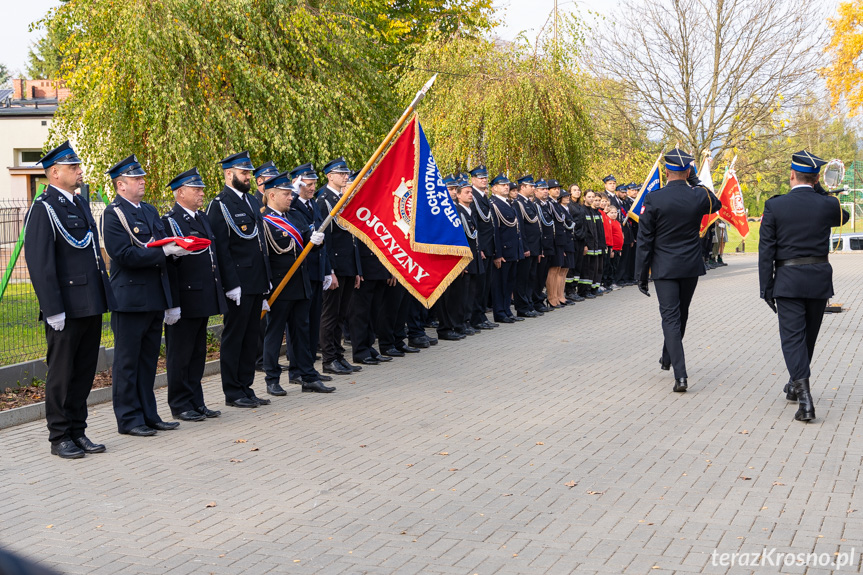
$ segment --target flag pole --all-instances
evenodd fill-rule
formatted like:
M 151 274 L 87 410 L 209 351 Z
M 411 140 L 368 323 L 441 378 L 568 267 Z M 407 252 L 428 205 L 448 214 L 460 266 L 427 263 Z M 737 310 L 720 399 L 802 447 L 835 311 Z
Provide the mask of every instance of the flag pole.
M 414 98 L 370 158 L 330 212 L 316 231 L 320 231 L 326 228 L 350 198 L 357 187 L 399 131 L 436 80 L 437 73 L 416 93 Z M 314 246 L 308 241 L 287 273 L 267 300 L 269 307 L 273 304 Z M 266 314 L 266 310 L 262 310 L 261 315 L 262 320 Z

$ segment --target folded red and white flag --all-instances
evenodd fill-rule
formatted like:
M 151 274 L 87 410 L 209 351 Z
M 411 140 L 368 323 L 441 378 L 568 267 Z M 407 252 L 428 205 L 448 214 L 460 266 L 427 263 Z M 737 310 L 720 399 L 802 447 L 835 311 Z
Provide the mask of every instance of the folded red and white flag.
M 189 251 L 197 251 L 205 249 L 210 246 L 211 242 L 209 239 L 191 236 L 183 237 L 171 236 L 173 237 L 168 237 L 148 243 L 146 247 L 160 247 L 167 244 L 174 243 L 178 246 Z

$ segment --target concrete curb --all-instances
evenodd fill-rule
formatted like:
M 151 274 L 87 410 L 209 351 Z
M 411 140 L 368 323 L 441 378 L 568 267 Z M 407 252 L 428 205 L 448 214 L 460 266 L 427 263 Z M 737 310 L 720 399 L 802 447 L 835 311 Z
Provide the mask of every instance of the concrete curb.
M 40 402 L 0 412 L 0 429 L 3 429 L 45 418 L 45 402 Z M 88 406 L 112 401 L 112 387 L 92 389 L 87 400 Z M 205 363 L 204 377 L 206 377 L 220 373 L 219 359 Z M 160 373 L 155 377 L 154 390 L 167 386 L 167 373 Z

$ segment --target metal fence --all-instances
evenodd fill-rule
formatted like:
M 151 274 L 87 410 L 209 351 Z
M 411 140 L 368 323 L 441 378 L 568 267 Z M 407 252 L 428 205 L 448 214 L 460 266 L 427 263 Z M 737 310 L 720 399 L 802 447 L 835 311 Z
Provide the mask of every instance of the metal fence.
M 0 365 L 7 365 L 45 357 L 46 352 L 45 331 L 44 323 L 39 320 L 39 305 L 29 277 L 26 262 L 26 245 L 11 270 L 8 283 L 0 301 Z M 25 218 L 31 202 L 23 200 L 0 200 L 0 273 L 7 272 L 14 255 L 16 244 L 24 228 Z M 113 347 L 114 338 L 110 326 L 110 313 L 105 313 L 103 317 L 101 344 L 106 347 Z M 91 198 L 90 208 L 98 224 L 106 206 L 96 198 Z M 221 316 L 215 316 L 210 320 L 211 325 L 221 323 Z M 163 213 L 172 207 L 160 205 L 156 207 Z

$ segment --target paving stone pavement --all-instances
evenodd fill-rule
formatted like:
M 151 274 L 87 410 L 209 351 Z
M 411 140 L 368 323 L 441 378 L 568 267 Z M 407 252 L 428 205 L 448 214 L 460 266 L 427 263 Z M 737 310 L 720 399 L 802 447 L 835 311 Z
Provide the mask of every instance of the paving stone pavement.
M 717 564 L 721 553 L 755 553 L 775 547 L 778 553 L 856 553 L 846 571 L 859 572 L 863 540 L 863 501 L 856 487 L 863 459 L 860 376 L 863 255 L 833 255 L 837 298 L 849 310 L 825 317 L 813 369 L 817 419 L 812 425 L 793 421 L 794 408 L 781 393 L 786 378 L 774 316 L 758 296 L 755 256 L 728 256 L 729 265 L 702 278 L 695 295 L 685 341 L 691 391 L 672 394 L 672 376 L 657 365 L 661 342 L 657 303 L 632 288 L 458 342 L 443 342 L 435 348 L 334 381 L 339 390 L 332 395 L 302 394 L 296 385 L 270 406 L 251 411 L 224 407 L 217 376 L 205 382 L 207 402 L 224 416 L 145 439 L 117 435 L 110 404 L 91 408 L 89 437 L 108 445 L 108 453 L 68 462 L 50 455 L 43 421 L 0 431 L 0 544 L 67 573 L 107 574 L 116 573 L 398 573 L 485 574 L 498 573 L 829 573 L 830 567 L 770 565 L 732 568 Z M 164 389 L 156 394 L 163 417 L 168 415 Z

